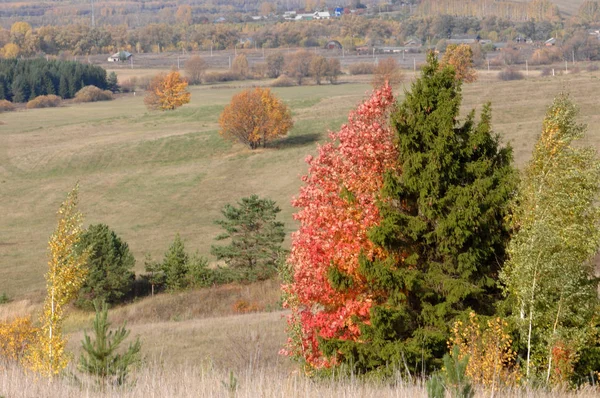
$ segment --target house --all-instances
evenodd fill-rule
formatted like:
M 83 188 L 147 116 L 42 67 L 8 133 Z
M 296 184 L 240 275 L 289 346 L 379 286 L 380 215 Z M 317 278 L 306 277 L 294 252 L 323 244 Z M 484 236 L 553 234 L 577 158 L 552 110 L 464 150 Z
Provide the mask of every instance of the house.
M 132 54 L 126 51 L 121 51 L 112 55 L 108 58 L 108 62 L 115 62 L 124 61 L 122 62 L 129 60 L 132 56 Z
M 336 7 L 334 10 L 334 16 L 339 17 L 344 13 L 344 8 L 342 7 Z
M 452 36 L 447 39 L 446 43 L 449 44 L 472 44 L 480 41 L 480 37 L 477 35 L 458 35 L 456 36 Z
M 297 14 L 295 18 L 293 19 L 296 21 L 300 21 L 313 20 L 314 18 L 314 14 Z
M 330 50 L 341 50 L 343 46 L 342 45 L 339 41 L 335 40 L 331 40 L 327 42 L 325 46 L 325 49 Z
M 381 53 L 388 54 L 401 53 L 405 50 L 404 49 L 403 47 L 377 47 L 375 50 L 376 52 Z
M 286 20 L 294 20 L 297 14 L 297 12 L 295 11 L 286 11 L 285 13 L 284 11 L 283 18 Z
M 330 13 L 328 11 L 320 12 L 318 11 L 313 14 L 315 20 L 326 19 L 330 19 L 331 17 Z
M 421 42 L 420 40 L 415 38 L 412 38 L 403 43 L 404 45 L 404 47 L 421 47 Z
M 556 40 L 555 38 L 551 38 L 547 40 L 544 43 L 544 45 L 549 47 L 550 46 L 554 46 L 556 44 Z

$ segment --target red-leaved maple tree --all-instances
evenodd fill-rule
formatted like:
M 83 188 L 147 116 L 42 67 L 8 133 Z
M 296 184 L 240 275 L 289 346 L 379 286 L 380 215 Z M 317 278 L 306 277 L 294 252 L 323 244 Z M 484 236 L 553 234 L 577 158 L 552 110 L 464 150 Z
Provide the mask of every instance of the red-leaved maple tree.
M 288 261 L 292 268 L 293 282 L 282 286 L 287 299 L 285 304 L 293 311 L 288 319 L 289 339 L 283 354 L 302 359 L 312 368 L 328 367 L 336 363 L 336 357 L 325 357 L 319 348 L 319 336 L 326 339 L 361 340 L 357 321 L 368 323 L 373 294 L 366 288 L 365 279 L 359 272 L 359 258 L 361 254 L 370 258 L 384 256 L 380 248 L 374 246 L 367 237 L 368 230 L 380 221 L 380 214 L 376 205 L 382 185 L 385 171 L 395 167 L 398 155 L 389 121 L 394 99 L 391 87 L 386 83 L 382 88 L 374 92 L 370 98 L 349 114 L 348 123 L 342 126 L 341 131 L 330 133 L 328 142 L 318 148 L 317 158 L 308 155 L 309 172 L 301 178 L 305 184 L 292 204 L 301 210 L 294 216 L 300 223 L 300 228 L 293 236 L 291 252 Z M 332 270 L 352 281 L 343 289 L 336 289 L 331 282 Z

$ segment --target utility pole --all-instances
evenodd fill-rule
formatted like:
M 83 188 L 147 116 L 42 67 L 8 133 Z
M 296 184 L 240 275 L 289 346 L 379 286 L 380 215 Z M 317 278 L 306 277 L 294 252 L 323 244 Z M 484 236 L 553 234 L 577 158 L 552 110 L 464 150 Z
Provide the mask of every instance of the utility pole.
M 95 21 L 94 4 L 94 0 L 91 0 L 91 4 L 92 18 L 92 28 L 96 27 L 95 26 Z

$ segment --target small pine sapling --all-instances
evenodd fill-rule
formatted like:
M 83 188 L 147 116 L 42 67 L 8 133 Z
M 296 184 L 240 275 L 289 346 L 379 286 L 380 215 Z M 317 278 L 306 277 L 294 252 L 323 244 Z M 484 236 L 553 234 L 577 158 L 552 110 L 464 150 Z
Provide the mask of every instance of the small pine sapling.
M 96 310 L 96 314 L 93 326 L 94 338 L 94 342 L 84 331 L 84 339 L 82 343 L 83 352 L 80 358 L 79 367 L 81 371 L 96 376 L 104 385 L 108 382 L 110 377 L 114 378 L 114 382 L 118 385 L 122 385 L 125 381 L 131 365 L 139 364 L 141 344 L 138 337 L 128 348 L 123 354 L 117 354 L 116 352 L 120 345 L 129 336 L 130 331 L 125 328 L 126 324 L 115 330 L 109 331 L 110 324 L 107 319 L 108 313 L 108 307 L 106 303 L 101 304 L 97 301 L 93 303 Z

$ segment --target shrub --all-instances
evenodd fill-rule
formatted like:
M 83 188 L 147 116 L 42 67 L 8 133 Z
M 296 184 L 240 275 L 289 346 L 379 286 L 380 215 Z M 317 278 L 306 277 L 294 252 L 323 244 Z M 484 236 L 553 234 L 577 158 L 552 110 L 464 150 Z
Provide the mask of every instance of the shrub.
M 5 304 L 11 301 L 7 294 L 5 292 L 1 295 L 0 296 L 0 304 Z
M 374 74 L 372 82 L 372 86 L 377 89 L 383 86 L 385 82 L 388 82 L 390 86 L 394 87 L 398 85 L 403 79 L 403 75 L 399 65 L 397 61 L 393 58 L 386 58 L 379 61 L 377 65 L 374 69 Z
M 540 74 L 540 76 L 544 77 L 546 76 L 550 76 L 552 73 L 552 69 L 547 67 L 545 68 L 543 68 Z
M 600 68 L 596 63 L 591 63 L 587 66 L 586 70 L 589 72 L 591 72 L 599 70 Z
M 30 317 L 18 317 L 9 322 L 0 322 L 0 360 L 19 362 L 22 358 L 28 347 L 35 337 L 36 333 L 36 329 L 32 323 Z
M 91 102 L 112 100 L 113 96 L 112 92 L 108 90 L 102 90 L 95 86 L 85 86 L 75 94 L 74 102 L 81 103 Z
M 240 76 L 232 71 L 227 71 L 223 72 L 214 72 L 206 73 L 204 78 L 206 83 L 226 82 L 240 80 L 241 78 Z
M 498 76 L 499 80 L 506 81 L 520 80 L 524 79 L 524 75 L 519 71 L 515 69 L 511 68 L 507 68 L 500 72 L 499 72 Z
M 54 107 L 60 106 L 61 102 L 61 97 L 54 95 L 41 95 L 28 102 L 26 106 L 27 109 Z
M 262 311 L 260 307 L 257 303 L 253 302 L 247 302 L 249 301 L 242 299 L 240 299 L 235 302 L 234 303 L 232 307 L 233 311 L 237 313 L 244 313 L 257 312 Z
M 295 85 L 295 82 L 290 78 L 286 75 L 281 75 L 271 83 L 272 88 L 273 87 L 290 87 Z
M 0 100 L 0 112 L 4 112 L 13 111 L 15 110 L 15 105 L 11 102 L 7 100 Z
M 356 75 L 373 74 L 375 69 L 375 65 L 373 63 L 367 62 L 359 62 L 361 63 L 356 63 L 349 66 L 349 71 L 350 75 Z
M 517 354 L 511 349 L 512 340 L 508 332 L 508 326 L 507 322 L 499 318 L 490 319 L 484 324 L 475 313 L 471 312 L 467 322 L 456 321 L 452 329 L 452 335 L 449 340 L 448 345 L 450 349 L 458 349 L 458 360 L 469 356 L 469 360 L 466 370 L 466 375 L 474 382 L 488 388 L 496 386 L 515 386 L 520 380 L 520 369 L 516 362 Z

